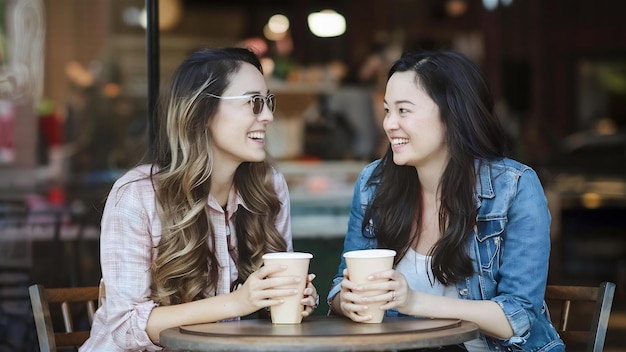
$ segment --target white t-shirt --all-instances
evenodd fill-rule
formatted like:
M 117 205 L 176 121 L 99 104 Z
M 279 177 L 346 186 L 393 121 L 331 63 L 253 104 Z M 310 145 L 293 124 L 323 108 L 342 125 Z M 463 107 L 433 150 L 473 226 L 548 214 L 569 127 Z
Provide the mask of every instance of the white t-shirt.
M 457 290 L 455 285 L 450 285 L 446 286 L 435 279 L 431 269 L 431 263 L 432 257 L 415 252 L 411 247 L 397 265 L 396 270 L 404 275 L 410 288 L 415 291 L 454 298 L 458 298 Z M 465 348 L 470 352 L 480 352 L 488 350 L 486 342 L 478 338 L 464 343 Z

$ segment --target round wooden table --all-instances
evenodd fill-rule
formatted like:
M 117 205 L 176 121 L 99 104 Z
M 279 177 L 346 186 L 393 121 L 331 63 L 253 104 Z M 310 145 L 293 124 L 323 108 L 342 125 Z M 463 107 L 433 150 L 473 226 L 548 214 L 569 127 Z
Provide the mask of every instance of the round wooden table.
M 356 323 L 341 317 L 309 317 L 300 324 L 284 325 L 276 325 L 267 320 L 248 320 L 192 325 L 166 329 L 160 333 L 160 343 L 169 350 L 190 351 L 241 351 L 268 352 L 377 351 L 404 350 L 418 348 L 438 347 L 457 344 L 477 338 L 479 334 L 478 326 L 473 323 L 459 320 L 439 319 L 422 319 L 406 317 L 400 318 L 385 318 L 381 324 Z

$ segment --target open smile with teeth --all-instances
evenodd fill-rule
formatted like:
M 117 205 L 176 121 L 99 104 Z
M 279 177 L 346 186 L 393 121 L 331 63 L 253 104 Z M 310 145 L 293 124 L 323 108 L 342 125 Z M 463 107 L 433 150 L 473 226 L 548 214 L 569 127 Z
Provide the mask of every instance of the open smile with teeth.
M 264 140 L 265 138 L 265 132 L 252 132 L 247 134 L 248 138 L 256 140 Z
M 391 144 L 394 145 L 401 145 L 406 144 L 410 141 L 408 139 L 404 138 L 392 138 L 391 140 Z

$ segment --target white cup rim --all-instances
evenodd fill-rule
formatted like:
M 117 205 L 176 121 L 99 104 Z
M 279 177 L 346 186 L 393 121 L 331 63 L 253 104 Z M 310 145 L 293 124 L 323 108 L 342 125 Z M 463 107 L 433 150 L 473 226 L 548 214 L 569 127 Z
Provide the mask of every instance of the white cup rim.
M 396 251 L 389 249 L 366 249 L 364 250 L 358 250 L 346 252 L 343 255 L 344 258 L 374 258 L 389 257 L 393 257 L 396 255 Z
M 271 253 L 267 253 L 262 256 L 262 259 L 310 259 L 314 257 L 311 253 L 301 252 L 273 252 Z

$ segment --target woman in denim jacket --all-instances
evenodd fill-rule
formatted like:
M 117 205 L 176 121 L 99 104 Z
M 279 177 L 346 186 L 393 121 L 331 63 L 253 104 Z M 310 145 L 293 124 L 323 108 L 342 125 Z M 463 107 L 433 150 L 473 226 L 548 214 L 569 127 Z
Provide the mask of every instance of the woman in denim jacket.
M 542 186 L 536 174 L 530 167 L 505 157 L 506 139 L 497 117 L 493 114 L 493 101 L 486 83 L 477 66 L 461 54 L 450 52 L 405 53 L 391 68 L 384 98 L 386 115 L 382 124 L 390 144 L 385 156 L 364 168 L 356 182 L 344 252 L 372 248 L 390 248 L 397 252 L 393 270 L 375 273 L 369 279 L 389 279 L 382 283 L 358 285 L 348 279 L 343 256 L 328 297 L 332 313 L 346 316 L 357 322 L 369 320 L 369 316 L 362 313 L 369 302 L 386 302 L 382 307 L 388 316 L 406 315 L 424 317 L 460 319 L 476 323 L 482 331 L 479 338 L 448 349 L 475 351 L 564 351 L 564 345 L 551 323 L 544 299 L 548 268 L 550 245 L 549 229 L 551 220 Z M 385 290 L 384 294 L 367 298 L 368 290 Z

